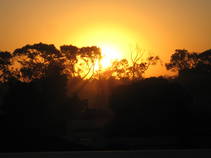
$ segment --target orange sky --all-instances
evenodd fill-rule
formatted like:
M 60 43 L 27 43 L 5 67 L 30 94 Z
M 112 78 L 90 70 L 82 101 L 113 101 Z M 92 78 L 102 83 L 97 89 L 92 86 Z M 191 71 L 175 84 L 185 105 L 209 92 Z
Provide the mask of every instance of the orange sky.
M 193 51 L 203 51 L 211 48 L 211 0 L 108 0 L 104 1 L 98 0 L 0 0 L 0 18 L 1 22 L 0 29 L 0 50 L 7 50 L 11 51 L 26 44 L 31 44 L 39 42 L 50 43 L 54 44 L 58 47 L 63 44 L 72 44 L 78 46 L 88 46 L 93 45 L 102 46 L 107 45 L 112 47 L 119 51 L 123 57 L 128 57 L 130 49 L 135 47 L 136 44 L 150 54 L 160 56 L 164 62 L 168 60 L 173 51 L 178 48 L 184 48 Z M 160 68 L 153 71 L 154 74 L 164 72 Z

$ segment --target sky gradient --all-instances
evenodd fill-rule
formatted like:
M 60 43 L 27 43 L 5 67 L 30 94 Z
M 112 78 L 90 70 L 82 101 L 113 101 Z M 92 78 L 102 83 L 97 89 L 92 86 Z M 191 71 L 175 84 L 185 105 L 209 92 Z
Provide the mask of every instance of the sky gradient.
M 99 46 L 106 45 L 111 45 L 120 51 L 123 57 L 127 57 L 130 53 L 130 49 L 137 45 L 148 53 L 160 56 L 166 62 L 175 49 L 187 49 L 191 51 L 196 51 L 200 52 L 211 48 L 211 0 L 108 0 L 104 1 L 98 0 L 0 0 L 0 18 L 1 22 L 0 29 L 0 50 L 5 50 L 12 51 L 27 44 L 31 44 L 41 42 L 54 44 L 58 47 L 64 44 L 72 44 L 78 46 L 86 46 L 95 45 Z

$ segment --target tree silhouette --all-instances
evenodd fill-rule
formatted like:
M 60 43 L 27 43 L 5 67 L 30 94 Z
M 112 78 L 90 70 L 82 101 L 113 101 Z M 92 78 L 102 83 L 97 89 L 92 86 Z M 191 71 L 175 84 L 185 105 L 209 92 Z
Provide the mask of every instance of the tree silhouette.
M 148 70 L 150 66 L 154 65 L 160 60 L 158 56 L 150 56 L 144 61 L 140 61 L 144 59 L 139 58 L 138 60 L 138 57 L 132 60 L 132 64 L 131 65 L 127 59 L 125 59 L 117 60 L 113 62 L 111 67 L 107 68 L 105 71 L 99 72 L 101 77 L 104 78 L 109 78 L 111 77 L 115 79 L 122 80 L 141 80 L 145 77 L 143 77 L 144 73 Z
M 211 72 L 211 51 L 209 50 L 206 51 L 201 53 L 191 53 L 186 50 L 183 50 L 177 49 L 173 55 L 171 56 L 170 63 L 167 63 L 166 66 L 167 70 L 175 71 L 179 72 L 179 75 L 190 72 L 197 73 L 207 73 Z
M 99 61 L 101 57 L 101 53 L 100 48 L 94 46 L 90 47 L 86 47 L 78 48 L 74 46 L 70 45 L 64 45 L 60 47 L 61 52 L 65 55 L 66 59 L 66 71 L 73 77 L 78 77 L 83 79 L 87 78 L 88 75 L 91 76 L 94 74 L 94 65 L 95 65 L 97 61 Z
M 9 67 L 11 63 L 11 60 L 10 62 L 12 55 L 11 56 L 10 52 L 1 52 L 0 50 L 0 81 L 3 82 L 7 81 L 11 76 L 11 74 L 9 70 Z
M 9 127 L 5 127 L 5 133 L 9 134 L 6 136 L 12 135 L 24 137 L 24 142 L 28 136 L 38 137 L 38 135 L 49 136 L 60 136 L 65 134 L 67 125 L 66 123 L 80 114 L 85 108 L 87 103 L 78 97 L 78 93 L 74 93 L 70 98 L 67 94 L 67 85 L 68 77 L 72 75 L 65 72 L 66 66 L 66 62 L 71 61 L 77 63 L 77 56 L 80 55 L 85 58 L 91 57 L 89 60 L 93 62 L 98 58 L 94 58 L 100 53 L 96 47 L 85 47 L 81 50 L 78 48 L 71 52 L 68 52 L 71 47 L 62 47 L 61 52 L 54 47 L 54 45 L 39 43 L 40 44 L 27 45 L 19 49 L 17 49 L 11 54 L 8 52 L 0 52 L 1 68 L 3 79 L 6 81 L 7 73 L 12 75 L 3 85 L 3 86 L 7 88 L 7 93 L 1 96 L 4 103 L 1 107 L 6 113 L 4 117 L 5 126 L 11 125 L 14 129 L 13 131 L 9 130 Z
M 34 58 L 38 55 L 39 55 L 45 59 L 45 60 L 49 61 L 54 59 L 55 58 L 61 57 L 61 54 L 59 50 L 57 50 L 53 44 L 51 44 L 37 43 L 39 44 L 27 45 L 21 48 L 17 49 L 13 52 L 14 56 L 23 55 L 27 55 L 28 57 L 33 59 Z
M 191 69 L 195 68 L 198 61 L 198 54 L 196 53 L 190 53 L 186 50 L 179 49 L 175 50 L 175 53 L 171 56 L 170 63 L 167 63 L 166 66 L 167 70 L 176 71 L 180 73 Z
M 78 58 L 78 59 L 82 62 L 77 65 L 76 64 L 76 69 L 77 69 L 79 73 L 77 74 L 83 79 L 84 79 L 89 76 L 90 78 L 94 75 L 95 71 L 94 72 L 95 64 L 100 61 L 101 57 L 101 53 L 100 48 L 93 46 L 91 47 L 84 47 L 80 48 Z M 79 74 L 82 72 L 83 75 Z
M 13 127 L 13 131 L 6 127 L 8 134 L 23 138 L 23 141 L 27 141 L 27 137 L 52 136 L 62 136 L 66 135 L 67 122 L 75 118 L 86 106 L 83 100 L 82 100 L 76 95 L 68 98 L 67 91 L 67 75 L 60 73 L 63 69 L 56 63 L 50 63 L 45 74 L 40 78 L 33 79 L 31 82 L 22 82 L 16 79 L 10 80 L 7 83 L 9 89 L 8 93 L 4 96 L 4 107 L 6 114 L 5 119 L 8 125 Z
M 145 56 L 146 56 L 145 52 L 141 49 L 138 47 L 137 46 L 135 51 L 132 51 L 131 49 L 131 58 L 132 66 L 129 67 L 129 71 L 130 71 L 132 75 L 131 79 L 134 80 L 139 79 L 143 79 L 143 75 L 148 69 L 151 65 L 155 65 L 157 62 L 158 61 L 160 60 L 158 56 L 150 56 L 146 58 Z
M 79 48 L 76 47 L 71 45 L 62 45 L 64 46 L 60 46 L 60 50 L 63 55 L 65 58 L 66 59 L 65 62 L 66 67 L 65 68 L 65 72 L 69 74 L 71 76 L 69 77 L 74 77 L 75 75 L 75 69 L 74 67 L 75 65 L 78 61 L 77 57 Z
M 31 45 L 27 45 L 19 49 L 16 49 L 13 53 L 13 59 L 19 63 L 20 64 L 20 68 L 19 66 L 18 70 L 14 64 L 13 73 L 17 78 L 18 78 L 23 81 L 30 81 L 37 78 L 41 78 L 45 73 L 46 69 L 47 69 L 49 64 L 52 63 L 57 62 L 57 63 L 61 63 L 63 62 L 58 62 L 58 60 L 61 60 L 62 55 L 61 55 L 60 51 L 56 49 L 54 45 L 49 45 L 41 43 L 37 44 Z
M 113 61 L 110 67 L 103 69 L 100 68 L 94 76 L 94 78 L 101 79 L 107 79 L 111 78 L 119 80 L 123 80 L 127 81 L 132 80 L 142 80 L 144 77 L 144 73 L 148 70 L 150 66 L 155 65 L 160 61 L 160 58 L 157 56 L 147 56 L 147 54 L 143 51 L 137 47 L 136 46 L 136 50 L 131 50 L 130 54 L 131 56 L 130 61 L 129 59 L 125 59 L 115 60 Z
M 210 115 L 211 109 L 209 105 L 211 104 L 209 96 L 210 96 L 210 92 L 211 84 L 210 86 L 211 76 L 211 50 L 208 50 L 204 52 L 200 53 L 191 53 L 186 50 L 176 50 L 176 51 L 171 57 L 170 63 L 166 64 L 166 68 L 172 71 L 178 71 L 178 77 L 175 78 L 176 82 L 177 81 L 182 85 L 190 92 L 194 99 L 194 106 L 197 108 L 193 111 L 201 117 L 199 118 L 195 118 L 193 122 L 195 121 L 194 126 L 198 128 L 204 127 L 209 128 L 209 123 L 207 123 L 211 120 Z
M 209 50 L 208 50 L 199 54 L 198 57 L 198 62 L 195 68 L 195 69 L 197 72 L 210 73 L 211 71 L 211 49 Z

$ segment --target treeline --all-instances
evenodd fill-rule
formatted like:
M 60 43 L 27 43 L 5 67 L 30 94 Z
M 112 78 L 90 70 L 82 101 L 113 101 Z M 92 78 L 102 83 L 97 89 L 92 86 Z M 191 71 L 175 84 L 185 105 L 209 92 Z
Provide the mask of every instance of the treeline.
M 1 132 L 0 130 L 1 143 L 4 147 L 0 150 L 5 151 L 10 150 L 14 151 L 40 149 L 45 149 L 54 144 L 51 148 L 56 148 L 62 144 L 67 144 L 69 149 L 78 145 L 73 145 L 69 142 L 64 141 L 61 137 L 67 135 L 67 128 L 71 128 L 71 120 L 76 119 L 80 116 L 82 112 L 86 111 L 88 105 L 87 98 L 83 99 L 79 98 L 80 89 L 84 87 L 88 80 L 95 79 L 99 80 L 104 79 L 110 76 L 103 74 L 100 68 L 100 65 L 98 70 L 94 69 L 97 63 L 100 64 L 101 54 L 101 49 L 94 46 L 80 48 L 70 45 L 62 45 L 59 50 L 53 45 L 38 43 L 39 44 L 28 45 L 10 52 L 0 52 L 0 118 Z M 129 66 L 127 60 L 117 61 L 112 65 L 115 65 L 109 71 L 113 79 L 121 79 L 116 77 L 120 77 L 125 80 L 129 73 L 136 78 L 142 74 L 149 65 L 154 64 L 158 57 L 151 57 L 147 60 L 152 63 L 138 63 L 134 60 L 134 70 Z M 72 92 L 71 90 L 79 83 L 80 83 Z M 140 69 L 138 69 L 138 64 L 140 65 Z M 124 67 L 124 71 L 120 70 Z M 120 74 L 124 74 L 125 71 L 125 75 L 117 75 Z M 71 91 L 71 95 L 67 92 Z
M 51 72 L 51 67 L 56 65 L 60 69 L 60 73 L 63 74 L 68 75 L 68 77 L 83 77 L 81 71 L 84 69 L 90 69 L 97 59 L 100 59 L 101 54 L 100 49 L 94 46 L 92 47 L 86 47 L 78 48 L 74 46 L 70 45 L 69 46 L 65 45 L 61 46 L 59 51 L 54 45 L 42 44 L 44 43 L 38 43 L 40 44 L 28 45 L 18 49 L 11 53 L 9 52 L 0 52 L 0 61 L 1 81 L 5 82 L 11 78 L 14 78 L 23 82 L 29 82 L 34 79 L 38 79 L 43 77 Z M 79 60 L 85 62 L 85 63 L 75 66 L 75 65 Z
M 133 138 L 138 140 L 140 142 L 122 141 L 123 142 L 118 141 L 113 144 L 113 149 L 116 146 L 121 146 L 120 148 L 130 149 L 149 148 L 210 148 L 211 146 L 210 139 L 211 141 L 211 103 L 210 99 L 211 93 L 211 49 L 202 53 L 191 53 L 186 50 L 176 50 L 174 54 L 171 57 L 170 63 L 165 64 L 167 69 L 178 72 L 178 76 L 173 78 L 165 78 L 161 77 L 157 78 L 153 77 L 139 81 L 126 85 L 119 86 L 113 89 L 110 99 L 110 106 L 112 110 L 115 113 L 113 121 L 109 123 L 106 132 L 108 138 L 118 137 L 120 141 L 122 138 Z M 137 139 L 141 137 L 145 139 Z
M 151 65 L 155 65 L 159 58 L 156 56 L 149 56 L 144 62 L 143 60 L 141 52 L 137 50 L 138 51 L 133 52 L 134 57 L 131 60 L 131 65 L 127 59 L 117 60 L 111 64 L 113 65 L 102 72 L 102 66 L 100 61 L 102 58 L 101 49 L 95 46 L 78 48 L 78 47 L 71 45 L 65 45 L 61 46 L 59 50 L 52 44 L 48 45 L 49 44 L 37 43 L 39 44 L 28 45 L 17 49 L 12 52 L 6 52 L 0 51 L 0 81 L 5 82 L 10 79 L 14 78 L 23 82 L 29 82 L 34 79 L 38 79 L 43 77 L 51 71 L 52 65 L 56 65 L 60 70 L 61 74 L 65 74 L 69 78 L 78 78 L 82 79 L 93 78 L 99 78 L 99 73 L 101 78 L 108 78 L 112 77 L 116 79 L 136 79 L 143 78 L 143 74 Z
M 145 61 L 141 60 L 140 52 L 134 52 L 135 56 L 130 65 L 128 60 L 124 59 L 114 62 L 112 66 L 103 71 L 102 69 L 95 70 L 96 65 L 102 58 L 100 48 L 94 47 L 84 47 L 80 48 L 70 45 L 61 46 L 59 50 L 53 45 L 38 43 L 40 44 L 27 45 L 12 52 L 0 52 L 0 127 L 1 143 L 5 146 L 0 150 L 5 151 L 9 149 L 15 150 L 45 149 L 53 144 L 52 150 L 57 145 L 62 148 L 71 149 L 77 145 L 61 140 L 61 136 L 66 136 L 68 125 L 72 120 L 80 118 L 82 114 L 87 112 L 88 106 L 88 98 L 79 98 L 80 89 L 92 79 L 99 83 L 99 90 L 102 91 L 106 81 L 110 87 L 108 97 L 109 107 L 114 113 L 114 117 L 105 127 L 104 134 L 107 138 L 125 136 L 147 137 L 151 135 L 158 135 L 175 136 L 179 138 L 177 143 L 184 144 L 190 142 L 191 138 L 187 135 L 203 135 L 211 129 L 210 123 L 211 103 L 209 99 L 210 95 L 211 82 L 211 49 L 202 53 L 191 53 L 186 50 L 176 50 L 172 55 L 169 63 L 166 64 L 166 69 L 178 72 L 178 76 L 174 78 L 154 78 L 144 79 L 143 74 L 151 65 L 155 65 L 159 60 L 159 57 L 148 57 Z M 98 103 L 101 104 L 102 100 L 98 95 Z M 80 81 L 81 85 L 72 90 Z M 67 92 L 71 91 L 71 95 Z

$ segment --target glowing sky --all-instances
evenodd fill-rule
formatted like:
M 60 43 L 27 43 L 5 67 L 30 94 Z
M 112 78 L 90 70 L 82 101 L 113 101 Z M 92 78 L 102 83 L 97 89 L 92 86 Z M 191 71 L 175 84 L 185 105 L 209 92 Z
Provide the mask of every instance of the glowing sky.
M 0 18 L 1 22 L 0 29 L 0 50 L 13 50 L 27 44 L 31 44 L 39 42 L 50 43 L 54 44 L 58 47 L 64 44 L 72 44 L 78 46 L 86 46 L 95 45 L 99 46 L 108 45 L 121 52 L 124 57 L 128 56 L 129 50 L 137 44 L 148 52 L 154 55 L 159 55 L 164 61 L 168 60 L 172 52 L 178 48 L 185 48 L 191 51 L 203 51 L 211 48 L 211 0 L 104 0 L 16 0 L 0 0 Z

